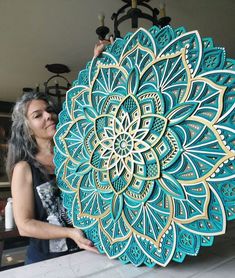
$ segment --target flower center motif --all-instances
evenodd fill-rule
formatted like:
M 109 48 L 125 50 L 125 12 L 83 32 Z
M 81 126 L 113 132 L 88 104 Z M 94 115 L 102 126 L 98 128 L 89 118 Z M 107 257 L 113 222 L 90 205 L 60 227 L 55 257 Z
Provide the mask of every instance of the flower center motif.
M 131 152 L 133 148 L 133 142 L 131 136 L 127 133 L 123 133 L 119 135 L 118 135 L 114 142 L 114 149 L 117 155 L 123 157 L 127 157 Z

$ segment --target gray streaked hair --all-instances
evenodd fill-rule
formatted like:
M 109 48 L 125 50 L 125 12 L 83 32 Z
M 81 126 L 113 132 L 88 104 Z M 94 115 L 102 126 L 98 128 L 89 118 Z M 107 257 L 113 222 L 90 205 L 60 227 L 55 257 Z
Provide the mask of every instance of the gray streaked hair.
M 38 92 L 28 92 L 23 94 L 21 98 L 17 101 L 13 109 L 12 116 L 12 122 L 11 135 L 8 146 L 8 152 L 6 164 L 6 171 L 8 175 L 10 181 L 11 181 L 13 170 L 16 164 L 20 161 L 27 161 L 32 165 L 40 169 L 43 174 L 46 174 L 45 168 L 34 158 L 38 152 L 38 147 L 36 142 L 34 138 L 31 134 L 28 124 L 27 116 L 27 112 L 29 103 L 33 100 L 43 100 L 51 106 L 53 107 L 53 104 L 49 100 L 45 94 Z

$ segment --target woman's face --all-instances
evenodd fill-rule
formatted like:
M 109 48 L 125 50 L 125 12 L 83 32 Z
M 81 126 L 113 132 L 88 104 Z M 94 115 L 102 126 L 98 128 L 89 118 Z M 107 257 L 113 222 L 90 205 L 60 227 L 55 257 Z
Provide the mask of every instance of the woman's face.
M 52 108 L 48 103 L 43 100 L 33 100 L 29 103 L 27 113 L 28 124 L 30 129 L 31 134 L 32 133 L 36 140 L 39 139 L 52 139 L 56 131 L 56 127 L 57 117 L 56 113 L 54 112 Z

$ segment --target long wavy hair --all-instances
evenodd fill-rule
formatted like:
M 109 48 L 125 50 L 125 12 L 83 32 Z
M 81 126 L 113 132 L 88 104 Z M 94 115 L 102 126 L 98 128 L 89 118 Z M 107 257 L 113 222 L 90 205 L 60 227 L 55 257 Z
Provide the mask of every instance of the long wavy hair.
M 20 161 L 27 161 L 32 165 L 38 168 L 42 173 L 42 174 L 46 175 L 46 171 L 44 167 L 34 158 L 38 152 L 38 146 L 35 139 L 31 134 L 29 126 L 28 127 L 27 112 L 29 103 L 33 100 L 42 100 L 49 104 L 50 106 L 54 107 L 52 102 L 50 102 L 46 95 L 42 93 L 36 92 L 30 92 L 22 95 L 22 96 L 16 103 L 13 109 L 12 118 L 12 122 L 11 135 L 8 146 L 8 152 L 6 164 L 6 171 L 11 182 L 13 170 L 16 164 Z

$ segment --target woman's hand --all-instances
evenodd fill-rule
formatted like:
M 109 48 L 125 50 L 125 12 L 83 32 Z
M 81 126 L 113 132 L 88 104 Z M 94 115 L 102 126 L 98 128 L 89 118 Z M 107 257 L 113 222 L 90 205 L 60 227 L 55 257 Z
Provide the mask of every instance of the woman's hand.
M 85 238 L 84 234 L 80 229 L 72 228 L 70 230 L 70 238 L 75 241 L 75 242 L 79 247 L 79 248 L 87 250 L 99 254 L 99 252 L 92 242 L 92 241 L 89 240 Z
M 95 58 L 99 56 L 103 51 L 105 47 L 106 46 L 110 44 L 113 44 L 113 40 L 114 42 L 112 35 L 109 40 L 100 40 L 99 43 L 96 44 L 94 50 L 94 56 Z

